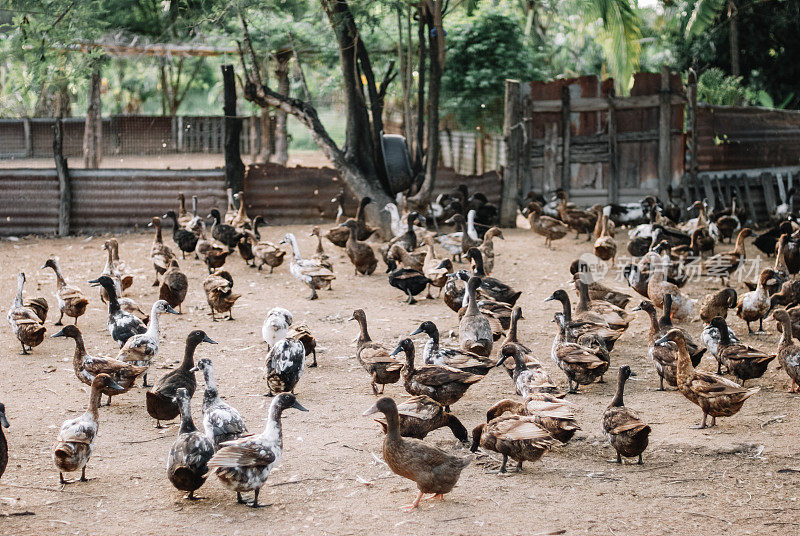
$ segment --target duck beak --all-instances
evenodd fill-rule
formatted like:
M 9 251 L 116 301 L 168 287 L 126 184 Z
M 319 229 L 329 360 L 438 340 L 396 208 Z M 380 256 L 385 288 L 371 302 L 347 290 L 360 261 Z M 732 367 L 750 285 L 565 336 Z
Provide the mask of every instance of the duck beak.
M 420 327 L 412 333 L 409 335 L 412 336 L 419 334 L 423 332 L 423 329 Z
M 99 286 L 100 284 L 99 278 L 97 279 L 89 280 L 88 283 L 92 286 Z
M 309 410 L 303 406 L 296 400 L 295 401 L 291 407 L 300 411 L 308 412 Z
M 496 367 L 500 366 L 504 363 L 508 356 L 507 355 L 503 355 L 497 362 L 494 366 Z
M 662 345 L 668 342 L 669 342 L 669 340 L 668 335 L 666 335 L 653 342 L 656 345 Z
M 551 295 L 551 296 L 545 299 L 544 302 L 548 302 L 553 300 L 555 299 L 554 296 Z
M 5 428 L 9 428 L 10 424 L 7 419 L 4 413 L 0 413 L 0 425 Z
M 203 339 L 202 342 L 204 342 L 212 344 L 218 344 L 217 342 L 210 338 L 206 335 Z
M 377 404 L 375 404 L 364 412 L 363 411 L 362 416 L 368 416 L 379 412 L 379 410 L 377 406 Z
M 123 387 L 116 382 L 112 380 L 107 387 L 115 391 L 121 392 L 125 390 Z
M 438 265 L 437 265 L 435 269 L 440 269 L 445 268 L 445 262 L 443 261 Z
M 398 354 L 402 351 L 402 347 L 400 346 L 398 346 L 391 354 L 390 352 L 390 356 L 393 356 Z
M 176 314 L 176 315 L 180 314 L 178 311 L 171 307 L 172 306 L 167 305 L 165 311 L 170 313 L 172 314 Z
M 189 372 L 195 373 L 199 371 L 199 368 L 196 366 L 189 370 Z
M 64 336 L 63 329 L 59 331 L 51 336 L 51 338 L 62 337 Z
M 631 312 L 641 311 L 642 310 L 641 305 L 637 305 L 637 306 L 631 309 Z

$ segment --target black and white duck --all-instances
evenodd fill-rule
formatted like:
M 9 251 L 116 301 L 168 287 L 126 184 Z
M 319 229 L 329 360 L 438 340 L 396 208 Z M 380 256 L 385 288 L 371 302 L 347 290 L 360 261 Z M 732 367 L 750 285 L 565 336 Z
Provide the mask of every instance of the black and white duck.
M 134 335 L 128 338 L 120 350 L 117 359 L 142 367 L 149 367 L 151 362 L 158 356 L 160 331 L 159 327 L 159 315 L 166 312 L 173 314 L 178 314 L 165 300 L 158 300 L 153 305 L 148 326 L 144 333 Z M 147 371 L 143 376 L 143 386 L 147 388 Z M 177 409 L 175 414 L 177 417 Z
M 304 345 L 300 341 L 290 338 L 284 338 L 273 345 L 267 357 L 267 381 L 269 389 L 269 397 L 276 393 L 293 392 L 304 372 L 306 353 Z
M 487 358 L 474 353 L 452 348 L 447 348 L 440 346 L 440 335 L 437 327 L 432 321 L 423 321 L 417 330 L 409 335 L 413 336 L 422 333 L 428 335 L 429 339 L 425 344 L 423 351 L 423 359 L 425 364 L 432 365 L 448 366 L 469 372 L 473 374 L 486 375 L 495 364 Z
M 108 304 L 108 314 L 107 327 L 113 340 L 117 342 L 120 347 L 123 347 L 130 338 L 136 335 L 143 334 L 148 330 L 143 321 L 131 313 L 124 310 L 120 307 L 113 280 L 107 276 L 102 276 L 88 282 L 93 286 L 102 286 L 106 291 L 109 299 Z
M 248 432 L 239 411 L 220 398 L 215 378 L 213 363 L 209 358 L 201 358 L 191 372 L 200 371 L 204 374 L 205 388 L 203 399 L 203 425 L 206 434 L 213 445 L 214 449 L 218 449 L 221 443 L 237 439 Z
M 176 489 L 188 492 L 185 498 L 191 500 L 195 499 L 194 492 L 205 483 L 208 472 L 208 462 L 213 456 L 215 451 L 214 446 L 207 436 L 197 429 L 192 419 L 191 412 L 191 397 L 186 388 L 178 388 L 172 401 L 177 404 L 180 410 L 181 420 L 178 437 L 172 445 L 167 460 L 167 477 Z

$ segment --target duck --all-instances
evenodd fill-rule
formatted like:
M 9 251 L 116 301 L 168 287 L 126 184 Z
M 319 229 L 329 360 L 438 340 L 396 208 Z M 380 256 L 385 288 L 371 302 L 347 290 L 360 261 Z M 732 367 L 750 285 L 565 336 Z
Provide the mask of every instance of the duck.
M 424 261 L 426 257 L 426 253 L 410 253 L 403 248 L 398 244 L 393 244 L 388 250 L 387 255 L 387 259 L 392 260 L 400 264 L 403 268 L 407 268 L 422 272 L 424 267 Z
M 386 348 L 379 343 L 372 341 L 367 329 L 367 321 L 365 312 L 361 309 L 355 309 L 350 319 L 358 322 L 360 331 L 357 341 L 356 359 L 371 376 L 371 386 L 374 395 L 383 394 L 386 384 L 393 384 L 399 381 L 403 364 L 394 359 Z M 377 390 L 377 384 L 381 384 L 381 392 Z
M 770 355 L 739 342 L 733 342 L 730 338 L 727 323 L 720 317 L 716 317 L 709 323 L 719 331 L 720 338 L 716 356 L 719 363 L 727 368 L 743 386 L 748 379 L 761 378 L 766 371 L 769 364 L 776 356 Z
M 793 234 L 794 229 L 791 221 L 782 221 L 775 225 L 774 225 L 768 230 L 755 238 L 753 242 L 754 246 L 767 256 L 771 256 L 776 253 L 776 248 L 781 235 L 786 234 L 790 236 Z
M 192 213 L 190 219 L 187 223 L 183 224 L 184 228 L 193 232 L 199 236 L 200 232 L 201 226 L 200 226 L 202 219 L 198 214 L 198 196 L 194 195 L 192 198 Z
M 441 297 L 444 302 L 452 311 L 457 312 L 462 309 L 464 300 L 466 299 L 466 283 L 469 279 L 469 273 L 465 270 L 451 271 L 447 275 L 447 280 L 443 288 Z M 442 261 L 439 268 L 446 268 L 447 265 Z
M 482 192 L 477 192 L 468 197 L 468 205 L 475 213 L 475 221 L 480 224 L 487 227 L 496 223 L 499 212 L 497 207 L 493 204 L 489 203 L 488 199 Z
M 235 194 L 235 199 L 238 199 L 239 204 L 238 209 L 230 224 L 230 225 L 239 230 L 248 228 L 252 228 L 252 220 L 247 216 L 245 206 L 244 195 L 244 191 L 240 191 Z
M 529 347 L 521 343 L 518 339 L 518 320 L 524 319 L 521 308 L 517 306 L 512 310 L 511 321 L 507 335 L 500 345 L 501 350 L 506 344 L 515 343 L 523 353 L 523 361 L 527 369 L 531 374 L 528 384 L 533 391 L 544 393 L 550 393 L 554 394 L 558 392 L 558 388 L 540 362 L 534 357 L 533 352 Z M 505 369 L 511 379 L 517 364 L 514 360 L 504 360 Z
M 494 404 L 487 412 L 487 422 L 499 417 L 508 412 L 513 414 L 533 417 L 537 425 L 544 429 L 555 439 L 563 444 L 568 443 L 577 431 L 581 429 L 577 424 L 574 413 L 575 405 L 563 399 L 563 394 L 559 396 L 550 393 L 532 392 L 521 402 L 509 399 L 504 399 Z
M 337 211 L 335 219 L 335 222 L 337 225 L 344 222 L 348 218 L 345 214 L 345 192 L 344 188 L 340 188 L 336 196 L 331 199 L 331 203 L 337 203 Z
M 460 236 L 461 250 L 459 256 L 459 263 L 461 260 L 461 254 L 465 254 L 472 248 L 476 248 L 482 244 L 477 238 L 470 237 L 467 228 L 465 218 L 460 214 L 455 214 L 444 223 L 454 224 L 459 231 Z M 443 247 L 448 248 L 440 241 Z
M 311 288 L 311 294 L 307 299 L 314 300 L 318 298 L 316 290 L 324 288 L 330 288 L 330 284 L 335 278 L 335 274 L 330 270 L 322 266 L 319 262 L 302 258 L 296 239 L 292 233 L 287 233 L 280 243 L 289 243 L 292 249 L 293 257 L 290 266 L 290 271 L 293 276 Z
M 267 344 L 267 348 L 270 349 L 279 341 L 286 337 L 289 330 L 293 322 L 293 314 L 288 310 L 281 307 L 274 307 L 268 311 L 267 315 L 262 325 L 262 338 Z
M 405 268 L 397 268 L 395 261 L 390 259 L 388 263 L 390 271 L 388 275 L 388 279 L 390 286 L 398 289 L 408 296 L 406 303 L 410 305 L 416 304 L 417 300 L 413 297 L 418 295 L 428 288 L 430 281 L 422 272 L 416 270 Z
M 481 380 L 483 376 L 474 374 L 450 367 L 434 365 L 425 365 L 416 369 L 414 362 L 415 356 L 414 345 L 411 339 L 405 338 L 400 341 L 397 348 L 389 355 L 393 356 L 403 352 L 406 357 L 406 363 L 402 370 L 405 390 L 412 395 L 426 395 L 445 406 L 446 411 L 450 411 L 450 406 L 462 398 L 470 387 Z
M 154 227 L 156 231 L 154 241 L 151 247 L 150 257 L 153 263 L 156 274 L 154 282 L 152 286 L 159 286 L 159 276 L 167 270 L 169 263 L 175 256 L 171 249 L 163 243 L 162 233 L 161 218 L 157 217 L 153 217 L 151 221 L 148 225 Z
M 670 341 L 677 345 L 678 353 L 677 375 L 679 391 L 689 400 L 700 407 L 703 412 L 703 420 L 699 427 L 703 429 L 707 427 L 707 416 L 712 416 L 710 427 L 716 426 L 716 417 L 730 417 L 739 412 L 745 401 L 760 391 L 760 387 L 750 388 L 743 388 L 734 382 L 719 375 L 695 370 L 690 361 L 683 333 L 679 330 L 673 329 L 655 343 L 659 344 Z
M 494 253 L 493 238 L 505 239 L 500 228 L 496 227 L 490 227 L 483 236 L 483 241 L 479 247 L 477 248 L 481 255 L 484 262 L 484 268 L 487 274 L 493 273 L 495 255 Z
M 123 394 L 132 388 L 136 379 L 147 371 L 147 367 L 140 367 L 114 358 L 88 355 L 86 351 L 82 334 L 77 326 L 71 325 L 64 328 L 50 337 L 53 338 L 63 337 L 72 338 L 75 342 L 75 351 L 73 359 L 73 368 L 76 376 L 80 382 L 90 386 L 96 377 L 100 374 L 107 374 L 112 377 L 121 389 L 106 389 L 102 392 L 108 396 L 108 405 L 110 405 L 112 396 Z
M 0 402 L 0 478 L 4 474 L 8 461 L 8 445 L 3 428 L 9 428 L 10 424 L 7 419 L 5 405 Z M 466 429 L 463 434 L 466 438 Z
M 456 233 L 443 234 L 436 237 L 436 239 L 440 245 L 451 257 L 451 262 L 462 262 L 462 249 L 461 242 L 462 232 L 454 232 Z
M 616 463 L 622 464 L 622 457 L 631 458 L 638 458 L 638 466 L 643 464 L 642 455 L 649 443 L 649 436 L 652 428 L 644 422 L 638 412 L 624 405 L 624 387 L 627 380 L 635 374 L 628 365 L 622 365 L 619 370 L 616 394 L 603 414 L 603 432 L 608 437 L 611 444 L 617 453 Z
M 766 287 L 774 283 L 776 275 L 774 270 L 768 268 L 761 271 L 756 289 L 741 295 L 738 300 L 736 314 L 747 323 L 748 331 L 751 335 L 754 333 L 750 325 L 754 321 L 758 320 L 759 324 L 759 332 L 763 332 L 763 319 L 768 315 L 772 305 L 772 301 Z
M 709 323 L 710 324 L 706 325 L 701 333 L 701 340 L 706 346 L 708 351 L 717 361 L 718 365 L 717 374 L 722 375 L 722 363 L 717 358 L 720 345 L 721 336 L 720 331 Z M 728 325 L 728 333 L 731 343 L 739 343 L 740 341 L 732 329 Z M 692 361 L 693 367 L 700 363 L 696 363 Z
M 215 379 L 213 362 L 208 358 L 200 358 L 191 372 L 201 371 L 204 375 L 205 387 L 203 398 L 203 426 L 205 434 L 211 443 L 215 451 L 219 449 L 222 443 L 236 439 L 247 434 L 246 426 L 238 410 L 219 397 L 217 385 Z
M 184 356 L 179 366 L 161 377 L 146 394 L 146 406 L 148 414 L 156 421 L 156 428 L 162 428 L 161 421 L 168 421 L 178 417 L 180 410 L 179 405 L 174 401 L 178 388 L 185 388 L 190 399 L 196 390 L 196 380 L 193 369 L 195 369 L 194 356 L 197 346 L 201 343 L 218 344 L 202 330 L 193 330 L 186 338 Z
M 560 201 L 558 208 L 558 213 L 561 220 L 570 228 L 576 232 L 576 239 L 582 233 L 587 233 L 587 241 L 591 238 L 592 233 L 598 215 L 593 212 L 576 208 L 569 208 L 567 204 L 567 196 L 565 191 L 560 189 L 556 192 L 556 196 Z
M 643 311 L 647 313 L 651 322 L 651 326 L 648 337 L 649 355 L 653 362 L 659 377 L 659 391 L 665 391 L 664 382 L 677 388 L 677 347 L 670 343 L 656 345 L 655 341 L 671 330 L 671 322 L 667 325 L 662 325 L 659 321 L 655 307 L 651 302 L 644 300 L 631 311 Z M 693 366 L 698 366 L 706 349 L 697 346 L 686 331 L 682 329 L 690 354 Z M 668 316 L 664 314 L 664 319 L 669 320 Z
M 111 237 L 108 241 L 111 247 L 112 261 L 116 271 L 117 276 L 120 280 L 122 291 L 124 291 L 131 287 L 134 281 L 134 276 L 130 273 L 126 263 L 120 259 L 119 250 L 119 244 L 116 238 Z
M 712 293 L 707 294 L 700 302 L 699 307 L 699 317 L 706 325 L 714 318 L 718 316 L 724 319 L 727 317 L 728 310 L 737 307 L 738 301 L 736 290 L 732 288 L 728 287 Z
M 129 311 L 123 309 L 117 297 L 114 282 L 109 276 L 102 276 L 89 281 L 89 284 L 93 286 L 102 286 L 108 296 L 108 314 L 107 327 L 112 338 L 121 347 L 132 337 L 136 335 L 145 333 L 148 330 L 143 321 Z
M 80 482 L 87 482 L 86 473 L 86 466 L 92 454 L 94 440 L 99 430 L 99 406 L 102 393 L 106 390 L 122 389 L 108 374 L 99 374 L 94 379 L 91 386 L 89 405 L 86 412 L 76 418 L 64 421 L 62 425 L 53 450 L 52 458 L 59 472 L 59 482 L 63 486 L 71 482 L 64 480 L 64 473 L 81 471 Z
M 206 226 L 205 222 L 201 221 L 201 228 L 200 235 L 195 250 L 199 259 L 206 264 L 209 275 L 215 270 L 222 267 L 225 263 L 227 258 L 231 253 L 231 251 L 207 240 L 206 233 Z M 254 249 L 254 255 L 258 257 Z
M 303 345 L 307 359 L 310 354 L 312 357 L 312 362 L 307 365 L 310 368 L 314 368 L 318 366 L 316 354 L 316 340 L 309 328 L 304 322 L 291 327 L 287 333 L 286 338 L 294 339 Z
M 727 286 L 725 279 L 730 277 L 739 267 L 746 257 L 744 239 L 752 235 L 752 229 L 745 227 L 738 234 L 734 250 L 729 252 L 721 253 L 709 257 L 702 265 L 703 269 L 709 277 L 719 277 L 722 285 Z
M 432 365 L 447 366 L 479 375 L 486 375 L 495 364 L 490 360 L 474 353 L 456 349 L 440 347 L 440 336 L 437 326 L 431 321 L 424 321 L 410 336 L 425 333 L 429 338 L 425 345 L 423 352 L 423 360 L 426 365 Z
M 567 235 L 569 231 L 569 227 L 561 221 L 543 214 L 542 206 L 537 202 L 533 202 L 529 207 L 529 213 L 527 217 L 531 230 L 535 233 L 545 238 L 545 247 L 552 249 L 552 245 L 553 241 L 561 239 Z
M 172 308 L 177 307 L 179 312 L 182 313 L 182 302 L 185 300 L 188 289 L 188 277 L 181 271 L 176 259 L 172 259 L 166 272 L 163 274 L 159 291 L 159 299 L 166 301 Z
M 203 286 L 209 306 L 211 311 L 212 321 L 217 322 L 215 313 L 223 313 L 228 312 L 228 316 L 227 320 L 234 320 L 232 317 L 232 308 L 241 295 L 233 292 L 232 290 L 234 283 L 231 275 L 227 270 L 222 270 L 209 275 L 204 279 Z
M 480 291 L 485 295 L 493 300 L 507 303 L 513 306 L 522 294 L 522 291 L 517 291 L 505 283 L 493 277 L 487 276 L 484 268 L 482 255 L 477 248 L 471 248 L 466 253 L 466 257 L 474 263 L 473 275 L 481 279 Z
M 431 282 L 428 287 L 428 297 L 432 297 L 430 290 L 431 286 L 439 289 L 437 298 L 441 297 L 443 289 L 447 282 L 447 274 L 453 271 L 452 261 L 448 259 L 441 260 L 437 258 L 434 248 L 434 244 L 432 238 L 427 238 L 426 243 L 427 250 L 421 271 Z
M 667 281 L 664 272 L 660 270 L 653 270 L 650 274 L 647 293 L 648 297 L 655 306 L 663 308 L 665 296 L 670 295 L 674 309 L 672 312 L 673 317 L 679 320 L 690 318 L 694 307 L 698 300 L 688 297 L 681 293 L 680 289 L 674 284 Z
M 329 256 L 325 252 L 323 246 L 319 228 L 318 226 L 313 226 L 310 235 L 312 237 L 316 237 L 317 241 L 317 244 L 315 252 L 311 259 L 320 263 L 324 267 L 332 271 L 333 271 L 333 265 Z
M 475 427 L 472 432 L 473 443 L 470 450 L 476 453 L 479 446 L 486 450 L 497 452 L 503 455 L 503 460 L 499 473 L 505 473 L 509 457 L 517 462 L 517 472 L 521 472 L 524 461 L 534 462 L 538 460 L 555 444 L 555 440 L 548 431 L 538 425 L 533 417 L 517 415 L 499 417 Z
M 513 307 L 506 303 L 484 298 L 477 300 L 477 306 L 482 315 L 488 320 L 492 333 L 493 340 L 497 341 L 505 336 L 505 330 L 509 327 L 510 323 L 511 314 Z M 458 310 L 458 317 L 460 323 L 468 308 L 468 297 L 465 291 L 461 309 Z
M 243 238 L 244 234 L 231 225 L 226 223 L 221 223 L 221 219 L 219 211 L 213 208 L 208 216 L 214 220 L 211 229 L 211 234 L 214 239 L 227 246 L 229 253 L 233 251 L 239 241 Z
M 179 224 L 182 228 L 186 228 L 192 222 L 193 216 L 187 212 L 186 208 L 185 197 L 183 192 L 178 191 L 178 198 L 179 204 L 177 218 Z
M 110 277 L 114 283 L 115 289 L 117 296 L 122 296 L 123 291 L 122 287 L 121 274 L 116 267 L 113 258 L 113 246 L 111 240 L 105 240 L 102 249 L 107 253 L 107 259 L 101 274 Z M 101 299 L 104 303 L 108 301 L 108 295 L 105 289 L 101 288 Z
M 539 389 L 543 386 L 539 372 L 535 367 L 529 368 L 525 358 L 526 353 L 526 348 L 516 343 L 511 342 L 503 345 L 500 353 L 500 357 L 496 364 L 499 368 L 510 356 L 515 364 L 514 368 L 512 372 L 512 376 L 517 394 L 524 398 L 533 393 L 540 392 Z
M 255 257 L 253 250 L 253 246 L 256 241 L 251 230 L 247 228 L 242 228 L 241 231 L 243 236 L 237 244 L 237 249 L 241 258 L 245 261 L 245 265 L 249 267 L 254 267 L 255 265 L 254 261 Z
M 646 274 L 637 264 L 628 264 L 623 269 L 623 275 L 629 287 L 641 296 L 648 299 L 649 270 Z
M 564 318 L 565 326 L 565 340 L 569 342 L 574 342 L 581 336 L 592 334 L 599 335 L 608 351 L 613 350 L 615 344 L 624 331 L 610 328 L 607 323 L 601 316 L 594 312 L 588 311 L 573 314 L 568 294 L 563 289 L 558 289 L 549 297 L 545 301 L 559 301 L 562 305 L 562 314 Z
M 442 499 L 444 494 L 450 492 L 457 482 L 463 469 L 470 463 L 469 459 L 453 456 L 416 438 L 402 438 L 400 431 L 400 419 L 396 403 L 390 397 L 382 397 L 362 415 L 367 416 L 380 412 L 385 416 L 387 432 L 384 439 L 382 452 L 384 461 L 393 473 L 416 482 L 419 491 L 415 500 L 409 505 L 402 507 L 403 510 L 410 511 L 418 507 L 424 493 L 433 493 L 432 499 Z
M 493 344 L 493 333 L 489 322 L 477 307 L 476 294 L 477 289 L 481 284 L 481 278 L 473 276 L 468 280 L 466 293 L 468 302 L 466 311 L 460 321 L 459 328 L 459 336 L 460 346 L 462 350 L 482 356 L 490 356 Z
M 445 410 L 443 406 L 429 397 L 424 395 L 410 397 L 397 405 L 400 433 L 401 437 L 408 437 L 422 439 L 435 430 L 446 427 L 450 429 L 456 439 L 463 443 L 468 442 L 468 434 L 467 430 L 458 418 Z M 388 433 L 388 425 L 385 417 L 375 419 L 382 427 L 384 433 Z
M 191 414 L 191 396 L 186 388 L 181 387 L 176 390 L 173 402 L 179 407 L 181 422 L 177 439 L 173 443 L 170 449 L 167 460 L 167 475 L 169 480 L 176 489 L 187 492 L 186 499 L 195 500 L 194 492 L 205 483 L 208 471 L 208 462 L 213 456 L 215 452 L 214 446 L 207 436 L 195 427 Z
M 365 207 L 373 200 L 369 197 L 365 196 L 360 202 L 356 213 L 355 220 L 357 224 L 357 240 L 361 241 L 365 241 L 377 231 L 377 228 L 370 226 L 366 224 L 366 211 Z M 349 230 L 338 226 L 348 219 L 346 217 L 342 222 L 336 221 L 337 225 L 331 229 L 325 234 L 325 238 L 335 245 L 344 248 L 349 237 Z
M 737 200 L 736 196 L 732 196 L 731 203 L 730 213 L 721 215 L 715 219 L 714 223 L 722 240 L 727 239 L 730 244 L 731 241 L 734 234 L 741 229 L 741 222 L 737 214 L 736 206 Z
M 49 305 L 47 301 L 44 297 L 38 296 L 40 297 L 26 298 L 23 301 L 23 306 L 31 309 L 43 325 L 46 321 L 49 309 Z
M 608 217 L 603 215 L 598 219 L 602 221 L 601 226 L 602 228 L 599 236 L 595 241 L 593 248 L 594 255 L 604 261 L 611 260 L 611 266 L 615 267 L 615 259 L 617 251 L 617 245 L 615 239 L 610 235 L 609 228 Z
M 173 314 L 179 314 L 165 300 L 158 300 L 153 305 L 151 310 L 150 321 L 145 332 L 140 334 L 136 334 L 128 338 L 120 350 L 117 359 L 142 367 L 149 367 L 150 363 L 157 358 L 159 347 L 159 315 L 166 312 Z M 143 375 L 143 386 L 147 388 L 147 371 Z
M 577 259 L 570 264 L 570 271 L 571 275 L 580 274 L 586 274 L 581 278 L 587 285 L 589 293 L 589 299 L 606 301 L 622 309 L 624 309 L 632 298 L 629 294 L 613 289 L 595 280 L 591 274 L 588 265 L 582 259 Z
M 422 240 L 426 236 L 426 232 L 423 227 L 418 227 L 413 224 L 416 221 L 423 225 L 425 224 L 425 219 L 417 211 L 413 211 L 408 214 L 406 220 L 407 226 L 406 231 L 402 234 L 393 238 L 387 245 L 389 248 L 393 245 L 398 245 L 409 252 L 413 252 L 421 241 L 417 234 L 422 235 Z
M 566 337 L 567 317 L 562 313 L 556 313 L 555 321 L 559 330 L 553 341 L 551 349 L 551 357 L 555 363 L 566 375 L 569 383 L 569 393 L 576 394 L 580 385 L 588 385 L 601 378 L 607 370 L 610 364 L 607 355 L 607 350 L 603 356 L 603 348 L 585 346 L 575 342 L 567 342 Z
M 173 223 L 173 229 L 172 233 L 173 241 L 180 250 L 182 254 L 182 258 L 185 259 L 185 254 L 194 252 L 199 238 L 195 233 L 184 228 L 179 224 L 177 215 L 174 210 L 170 210 L 161 217 L 165 219 L 171 219 Z
M 279 248 L 279 246 L 269 241 L 261 241 L 258 237 L 257 231 L 253 231 L 253 235 L 257 241 L 253 246 L 254 264 L 259 271 L 266 265 L 270 267 L 270 274 L 274 273 L 274 269 L 280 266 L 285 259 L 286 251 Z
M 663 333 L 662 334 L 676 327 L 673 325 L 671 312 L 673 300 L 671 293 L 664 296 L 664 305 L 662 317 L 659 320 L 659 325 Z M 684 334 L 687 346 L 693 366 L 698 366 L 694 363 L 698 363 L 705 351 L 705 350 L 697 345 L 687 330 L 681 327 L 678 327 Z
M 304 372 L 306 353 L 304 345 L 298 340 L 290 338 L 284 338 L 276 343 L 270 350 L 267 356 L 267 382 L 269 390 L 268 396 L 274 396 L 274 393 L 293 392 Z
M 789 391 L 791 393 L 795 393 L 799 391 L 798 384 L 800 384 L 800 346 L 793 339 L 793 328 L 791 319 L 786 310 L 781 308 L 774 311 L 772 316 L 775 321 L 781 324 L 782 332 L 778 345 L 777 354 L 777 358 L 781 368 L 785 371 L 792 381 L 792 385 Z
M 572 277 L 578 296 L 578 300 L 576 304 L 575 311 L 575 315 L 591 312 L 599 316 L 611 329 L 626 331 L 631 321 L 629 314 L 624 309 L 603 300 L 591 300 L 589 294 L 588 285 L 584 282 L 583 277 L 579 273 Z
M 349 229 L 349 237 L 346 243 L 345 248 L 347 255 L 354 267 L 354 275 L 371 275 L 376 269 L 378 262 L 373 250 L 371 246 L 366 243 L 357 240 L 357 225 L 356 221 L 351 219 L 339 225 Z
M 56 296 L 59 304 L 60 316 L 58 320 L 55 324 L 57 326 L 63 325 L 62 320 L 65 315 L 74 319 L 75 326 L 79 317 L 85 314 L 89 301 L 78 287 L 68 285 L 65 280 L 61 272 L 57 258 L 49 258 L 41 269 L 52 268 L 56 274 L 57 284 L 57 289 Z
M 283 450 L 281 415 L 287 409 L 293 408 L 304 412 L 308 410 L 299 403 L 292 393 L 281 393 L 274 398 L 270 404 L 265 429 L 261 434 L 247 436 L 222 443 L 220 448 L 208 463 L 209 474 L 215 474 L 223 486 L 237 493 L 237 503 L 247 504 L 242 497 L 243 492 L 253 491 L 255 496 L 249 507 L 259 508 L 258 497 L 260 490 L 266 482 L 270 472 L 280 460 Z
M 23 288 L 26 278 L 24 273 L 20 272 L 18 275 L 17 295 L 12 302 L 7 314 L 7 319 L 16 337 L 19 341 L 22 347 L 22 355 L 28 355 L 28 350 L 42 343 L 45 335 L 46 329 L 41 320 L 33 310 L 23 305 Z

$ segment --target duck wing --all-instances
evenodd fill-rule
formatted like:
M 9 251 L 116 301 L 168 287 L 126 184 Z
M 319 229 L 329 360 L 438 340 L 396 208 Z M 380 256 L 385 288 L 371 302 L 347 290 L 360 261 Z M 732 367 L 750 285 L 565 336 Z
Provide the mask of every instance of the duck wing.
M 435 417 L 441 410 L 441 405 L 436 402 L 427 396 L 422 395 L 411 397 L 398 405 L 398 411 L 400 415 L 417 418 L 423 420 L 429 420 Z
M 428 365 L 417 369 L 414 374 L 414 380 L 422 384 L 434 387 L 444 385 L 455 382 L 460 382 L 469 384 L 478 382 L 483 377 L 451 367 L 445 366 Z
M 715 397 L 723 395 L 741 395 L 751 391 L 742 387 L 736 383 L 726 378 L 715 374 L 700 372 L 696 371 L 690 382 L 690 389 L 699 396 L 708 397 Z
M 257 467 L 268 466 L 276 461 L 276 455 L 274 450 L 264 445 L 255 438 L 248 438 L 250 437 L 222 443 L 218 452 L 209 460 L 208 465 L 209 469 L 218 468 L 234 468 Z
M 546 448 L 553 444 L 553 439 L 549 432 L 540 427 L 531 419 L 520 416 L 513 416 L 502 418 L 494 423 L 495 430 L 493 435 L 502 440 L 516 441 L 523 440 L 530 441 L 536 446 L 540 448 Z
M 96 422 L 79 417 L 79 418 L 69 421 L 63 424 L 58 437 L 58 442 L 67 442 L 91 444 L 97 432 L 98 427 Z

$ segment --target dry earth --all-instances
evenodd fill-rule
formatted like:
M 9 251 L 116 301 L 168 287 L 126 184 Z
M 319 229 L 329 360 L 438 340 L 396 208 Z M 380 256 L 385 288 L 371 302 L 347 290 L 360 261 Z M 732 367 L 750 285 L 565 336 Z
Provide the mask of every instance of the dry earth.
M 215 360 L 221 394 L 243 414 L 251 430 L 261 429 L 267 405 L 263 343 L 259 331 L 266 311 L 275 305 L 290 308 L 298 321 L 307 321 L 318 341 L 320 368 L 307 370 L 296 392 L 309 413 L 287 411 L 284 420 L 284 457 L 260 495 L 270 507 L 255 510 L 236 504 L 234 495 L 212 478 L 198 493 L 204 500 L 189 502 L 167 482 L 164 462 L 178 427 L 155 430 L 144 408 L 144 391 L 136 388 L 101 410 L 100 432 L 88 470 L 89 482 L 73 484 L 60 491 L 50 451 L 62 421 L 84 411 L 88 389 L 75 378 L 71 366 L 73 341 L 49 338 L 24 357 L 7 324 L 0 332 L 0 343 L 6 349 L 0 381 L 0 399 L 7 407 L 10 460 L 0 486 L 0 534 L 368 534 L 747 534 L 792 534 L 800 525 L 797 502 L 800 473 L 797 395 L 787 394 L 788 377 L 773 364 L 765 377 L 754 382 L 763 388 L 739 413 L 707 431 L 688 428 L 701 418 L 700 410 L 677 392 L 657 392 L 657 375 L 647 357 L 645 316 L 641 312 L 615 349 L 607 383 L 590 385 L 568 398 L 577 404 L 581 430 L 567 446 L 559 446 L 519 474 L 491 475 L 500 458 L 479 453 L 443 503 L 426 504 L 412 514 L 397 511 L 417 493 L 414 484 L 390 473 L 380 460 L 381 436 L 376 423 L 360 414 L 374 402 L 367 376 L 354 359 L 355 324 L 346 321 L 355 307 L 366 309 L 373 338 L 391 346 L 427 319 L 436 321 L 444 333 L 457 326 L 456 316 L 438 299 L 408 306 L 382 273 L 366 278 L 356 277 L 342 251 L 326 243 L 336 262 L 337 278 L 332 292 L 322 292 L 320 301 L 306 302 L 307 291 L 282 266 L 271 276 L 246 267 L 240 258 L 232 258 L 228 266 L 243 297 L 234 309 L 235 322 L 211 322 L 201 284 L 205 268 L 195 259 L 181 262 L 191 281 L 183 316 L 164 317 L 161 352 L 150 377 L 158 377 L 180 360 L 189 330 L 202 327 L 220 345 L 201 345 L 196 356 Z M 26 296 L 45 295 L 55 307 L 53 272 L 39 269 L 49 254 L 59 255 L 66 278 L 90 293 L 90 309 L 80 321 L 90 354 L 116 354 L 115 346 L 105 327 L 106 310 L 86 281 L 100 274 L 103 264 L 102 237 L 26 240 L 1 242 L 0 312 L 4 315 L 13 298 L 17 271 L 27 273 Z M 567 264 L 589 246 L 568 236 L 548 252 L 541 238 L 523 230 L 507 230 L 505 241 L 497 241 L 496 276 L 525 291 L 520 301 L 527 319 L 521 325 L 521 340 L 532 346 L 555 380 L 565 386 L 566 379 L 549 358 L 555 306 L 542 300 L 568 280 Z M 643 466 L 609 464 L 614 452 L 601 435 L 600 418 L 613 393 L 618 365 L 630 364 L 642 381 L 630 383 L 625 403 L 641 412 L 654 429 Z M 453 408 L 469 429 L 479 423 L 494 400 L 516 395 L 506 373 L 495 369 Z M 136 282 L 128 294 L 147 308 L 157 297 L 148 256 L 152 234 L 121 235 L 121 255 L 136 271 Z M 286 230 L 296 232 L 304 252 L 312 251 L 307 225 L 269 228 L 265 237 L 277 241 Z M 459 455 L 470 455 L 445 428 L 425 440 Z M 767 351 L 775 350 L 778 338 L 771 320 L 765 334 L 743 340 Z M 697 298 L 715 285 L 709 281 L 688 284 L 688 291 Z M 385 392 L 399 400 L 406 396 L 401 385 L 390 385 Z M 697 336 L 702 328 L 698 321 L 684 325 Z M 55 333 L 53 308 L 47 322 L 48 334 Z M 742 336 L 747 330 L 737 318 L 732 326 Z M 199 397 L 193 403 L 195 421 L 200 422 Z M 713 359 L 706 358 L 702 367 L 715 370 Z

